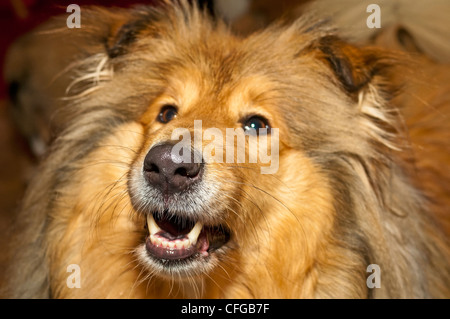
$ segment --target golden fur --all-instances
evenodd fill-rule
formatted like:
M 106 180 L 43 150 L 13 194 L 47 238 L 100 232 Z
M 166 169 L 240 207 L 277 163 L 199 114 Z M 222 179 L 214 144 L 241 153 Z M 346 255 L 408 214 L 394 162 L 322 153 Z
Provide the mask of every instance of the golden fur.
M 232 35 L 223 24 L 181 1 L 180 5 L 165 5 L 161 8 L 142 8 L 128 11 L 96 9 L 83 13 L 84 35 L 93 41 L 89 46 L 89 56 L 73 66 L 80 75 L 70 88 L 74 96 L 64 109 L 67 124 L 53 144 L 49 156 L 41 165 L 24 200 L 15 231 L 17 235 L 12 245 L 14 251 L 7 290 L 10 297 L 97 298 L 358 298 L 449 297 L 450 275 L 448 244 L 433 215 L 426 190 L 421 189 L 412 157 L 413 133 L 409 134 L 401 111 L 390 98 L 397 88 L 392 84 L 394 65 L 407 58 L 369 48 L 361 50 L 340 40 L 329 27 L 314 19 L 302 18 L 290 26 L 278 24 L 244 38 Z M 203 120 L 203 127 L 234 128 L 248 114 L 263 114 L 279 132 L 279 170 L 274 174 L 260 174 L 260 164 L 210 163 L 204 178 L 214 194 L 198 214 L 206 223 L 227 225 L 232 237 L 208 262 L 186 276 L 176 272 L 170 277 L 146 261 L 143 245 L 145 234 L 145 211 L 133 204 L 134 173 L 142 169 L 143 159 L 151 146 L 169 139 L 173 128 L 181 127 L 193 128 L 193 120 Z M 175 104 L 180 108 L 177 118 L 165 125 L 155 120 L 162 105 Z M 366 267 L 375 263 L 381 268 L 381 288 L 368 288 Z M 68 288 L 66 284 L 69 264 L 78 264 L 81 270 L 81 288 Z M 440 165 L 448 168 L 448 156 Z

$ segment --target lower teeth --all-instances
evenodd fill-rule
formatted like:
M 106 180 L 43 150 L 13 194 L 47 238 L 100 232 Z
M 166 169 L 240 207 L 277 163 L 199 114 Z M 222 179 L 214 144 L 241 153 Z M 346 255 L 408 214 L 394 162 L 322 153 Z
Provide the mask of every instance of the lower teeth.
M 172 241 L 165 238 L 161 236 L 153 234 L 150 234 L 150 239 L 153 245 L 160 246 L 164 248 L 177 249 L 186 249 L 190 247 L 191 243 L 189 239 L 187 238 L 174 240 Z

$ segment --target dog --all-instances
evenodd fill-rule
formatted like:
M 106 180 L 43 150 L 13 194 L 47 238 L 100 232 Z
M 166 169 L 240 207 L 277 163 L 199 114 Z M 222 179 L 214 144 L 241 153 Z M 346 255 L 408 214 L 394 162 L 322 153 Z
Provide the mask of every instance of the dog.
M 408 66 L 406 54 L 392 53 L 375 48 L 360 48 L 344 42 L 326 22 L 306 15 L 289 25 L 280 22 L 243 38 L 232 33 L 226 25 L 184 0 L 152 7 L 113 9 L 92 8 L 83 12 L 83 48 L 69 68 L 77 75 L 67 91 L 72 95 L 58 110 L 66 120 L 28 188 L 15 226 L 6 296 L 24 298 L 427 298 L 449 298 L 450 267 L 447 237 L 437 218 L 440 199 L 421 187 L 420 160 L 413 157 L 414 133 L 406 125 L 407 106 L 396 105 L 395 95 L 403 90 L 395 79 L 401 66 Z M 249 160 L 255 149 L 252 140 L 271 161 Z M 444 155 L 435 161 L 441 168 L 449 164 Z M 438 186 L 446 173 L 426 182 Z M 245 146 L 238 148 L 239 132 L 244 135 Z M 227 128 L 237 133 L 228 139 Z M 178 128 L 190 134 L 173 134 Z M 227 140 L 220 144 L 220 132 Z

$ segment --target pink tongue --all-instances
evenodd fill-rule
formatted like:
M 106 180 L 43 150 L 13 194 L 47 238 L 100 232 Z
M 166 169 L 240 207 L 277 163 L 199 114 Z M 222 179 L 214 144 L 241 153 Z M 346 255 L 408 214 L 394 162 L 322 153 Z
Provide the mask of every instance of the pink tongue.
M 199 235 L 196 246 L 199 252 L 206 256 L 208 254 L 207 250 L 209 249 L 209 242 L 206 235 L 203 230 L 203 232 Z
M 184 239 L 188 237 L 186 235 L 182 235 L 180 234 L 176 235 L 172 234 L 170 230 L 168 231 L 166 231 L 164 229 L 156 234 L 167 239 L 171 241 L 178 239 Z M 162 228 L 161 225 L 160 228 Z
M 197 252 L 196 246 L 190 246 L 188 249 L 182 248 L 175 249 L 166 247 L 158 246 L 152 244 L 150 238 L 147 238 L 146 243 L 146 249 L 149 254 L 156 258 L 166 260 L 178 260 L 187 258 L 191 256 Z

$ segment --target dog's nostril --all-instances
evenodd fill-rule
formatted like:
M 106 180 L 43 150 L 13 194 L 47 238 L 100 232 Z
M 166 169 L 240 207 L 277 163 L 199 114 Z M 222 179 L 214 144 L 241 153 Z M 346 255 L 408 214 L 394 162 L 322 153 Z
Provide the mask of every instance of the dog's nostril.
M 146 172 L 147 171 L 148 172 L 152 172 L 159 173 L 159 169 L 158 166 L 152 163 L 151 162 L 149 166 L 144 168 Z
M 176 169 L 174 174 L 176 175 L 180 175 L 184 177 L 188 177 L 189 176 L 187 170 L 185 168 L 181 167 L 181 168 Z
M 186 164 L 186 166 L 183 166 L 176 168 L 175 172 L 174 170 L 174 175 L 178 175 L 182 177 L 189 178 L 193 178 L 197 177 L 200 172 L 201 168 L 201 165 L 196 163 L 192 163 L 190 164 Z

